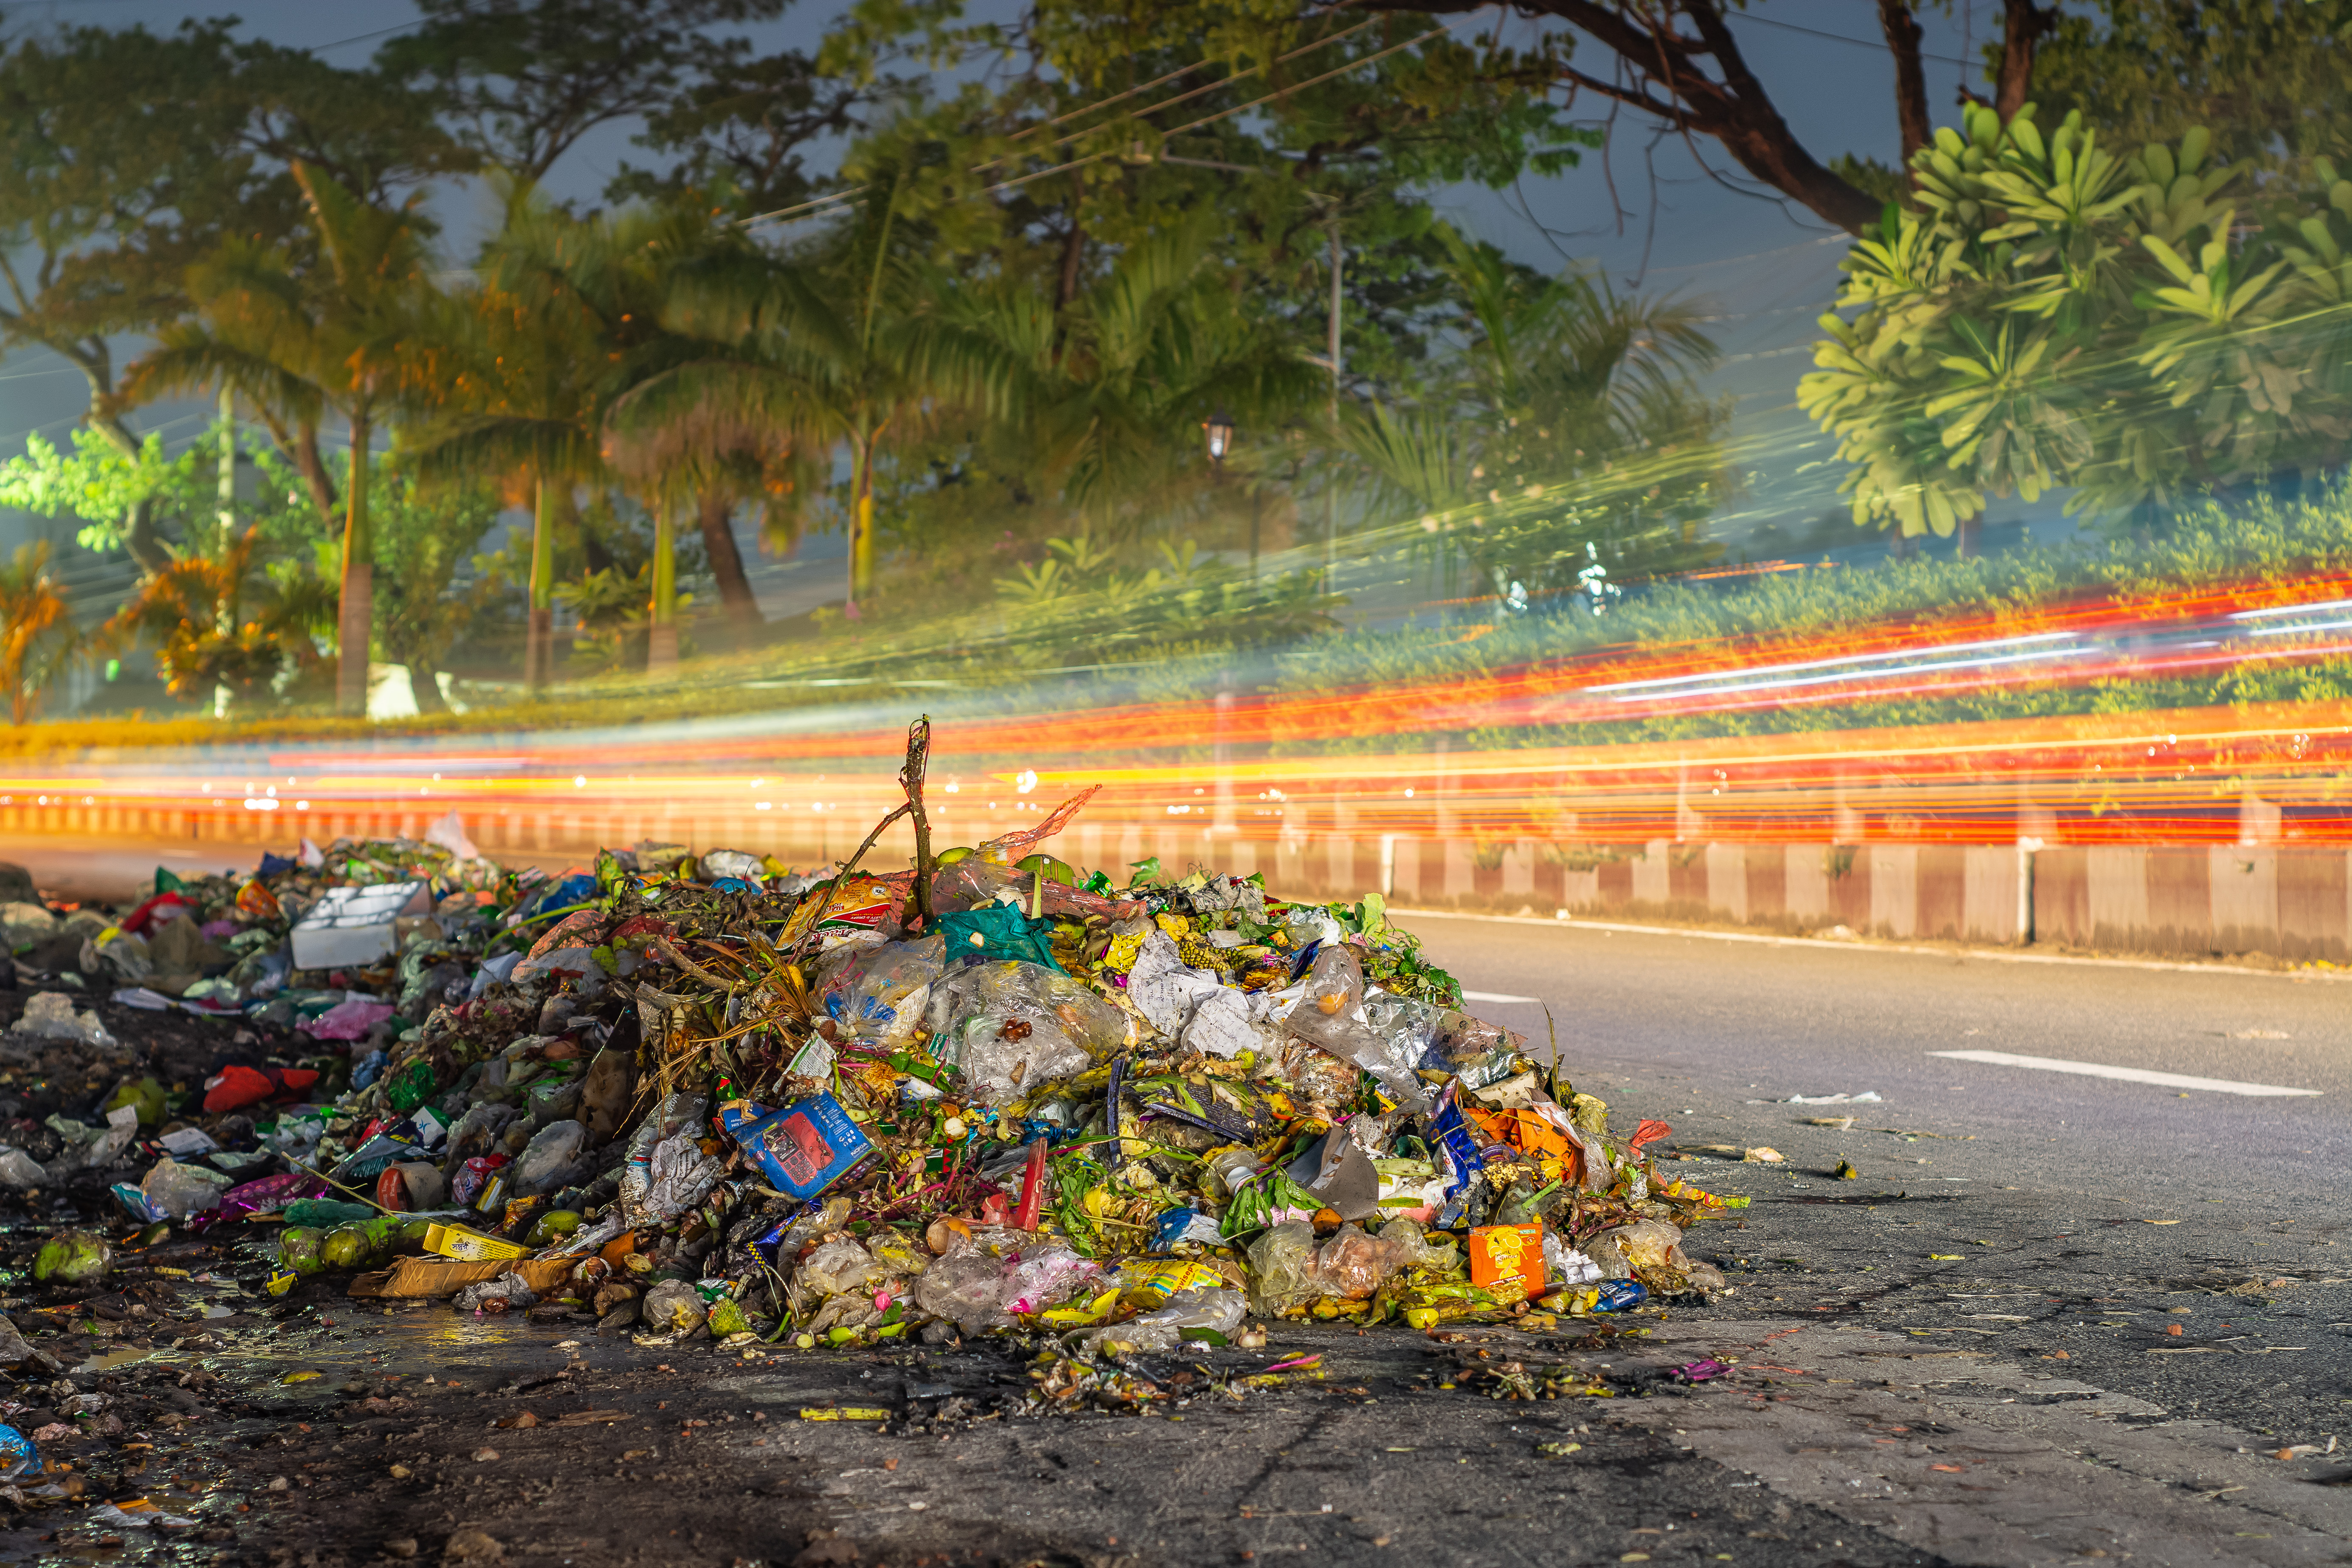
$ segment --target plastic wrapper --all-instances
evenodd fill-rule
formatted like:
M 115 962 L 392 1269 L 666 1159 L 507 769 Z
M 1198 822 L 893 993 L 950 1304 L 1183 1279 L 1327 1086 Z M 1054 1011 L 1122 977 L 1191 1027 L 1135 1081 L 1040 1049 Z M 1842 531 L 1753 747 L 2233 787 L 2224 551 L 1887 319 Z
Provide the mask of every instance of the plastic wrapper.
M 457 1206 L 471 1206 L 478 1200 L 493 1176 L 511 1161 L 505 1154 L 490 1154 L 463 1160 L 449 1184 L 449 1200 Z
M 488 1280 L 464 1287 L 457 1294 L 454 1305 L 457 1310 L 492 1314 L 526 1310 L 540 1300 L 519 1273 L 509 1272 Z
M 37 1187 L 46 1179 L 43 1168 L 24 1151 L 14 1148 L 0 1148 L 0 1184 L 19 1190 Z
M 856 874 L 835 883 L 812 889 L 797 906 L 777 940 L 778 946 L 790 947 L 814 930 L 819 952 L 831 952 L 845 947 L 881 945 L 898 937 L 901 929 L 898 917 L 913 878 L 909 872 L 893 878 Z
M 181 1163 L 166 1156 L 148 1172 L 140 1190 L 152 1210 L 173 1220 L 183 1220 L 217 1206 L 231 1184 L 229 1177 L 208 1167 Z
M 1239 1327 L 1245 1315 L 1246 1302 L 1242 1291 L 1229 1288 L 1187 1289 L 1170 1298 L 1166 1304 L 1119 1323 L 1096 1330 L 1084 1336 L 1079 1343 L 1089 1355 L 1108 1352 L 1155 1354 L 1176 1350 L 1188 1329 L 1227 1336 Z

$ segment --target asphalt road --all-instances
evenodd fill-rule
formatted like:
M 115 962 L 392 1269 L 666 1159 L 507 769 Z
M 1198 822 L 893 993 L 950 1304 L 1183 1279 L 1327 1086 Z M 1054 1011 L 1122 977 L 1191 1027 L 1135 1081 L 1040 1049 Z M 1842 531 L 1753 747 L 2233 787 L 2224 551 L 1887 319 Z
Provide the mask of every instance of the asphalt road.
M 1710 1306 L 1532 1334 L 1494 1327 L 1447 1338 L 1276 1323 L 1267 1348 L 1146 1363 L 1171 1395 L 1142 1415 L 1019 1414 L 1035 1344 L 776 1355 L 597 1338 L 591 1331 L 317 1300 L 278 1304 L 192 1282 L 188 1321 L 76 1380 L 88 1388 L 179 1388 L 205 1371 L 221 1379 L 224 1415 L 90 1457 L 92 1478 L 200 1520 L 217 1561 L 320 1567 L 417 1561 L 590 1564 L 1051 1564 L 1104 1568 L 1339 1558 L 1357 1563 L 2055 1564 L 2352 1563 L 2352 1209 L 2344 1203 L 2352 987 L 2318 978 L 1895 952 L 1407 915 L 1472 991 L 1539 1000 L 1475 1004 L 1542 1042 L 1550 1003 L 1565 1070 L 1626 1129 L 1640 1116 L 1670 1121 L 1676 1173 L 1753 1204 L 1688 1237 L 1734 1284 Z M 0 1531 L 0 1561 L 184 1562 L 193 1544 L 41 1515 L 37 1531 Z M 1958 1048 L 2322 1092 L 2268 1099 L 1938 1058 Z M 925 1426 L 799 1418 L 826 1403 L 925 1413 L 915 1394 L 948 1386 L 979 1416 Z M 1502 1400 L 1492 1372 L 1572 1371 L 1564 1398 Z M 1252 1386 L 1227 1377 L 1318 1352 L 1323 1362 Z M 1708 1357 L 1732 1367 L 1690 1387 L 1670 1371 Z M 1866 1091 L 1878 1101 L 1799 1106 L 1789 1098 Z M 1737 1157 L 1769 1144 L 1783 1164 Z
M 1400 914 L 1470 990 L 1535 1000 L 1475 1004 L 1480 1013 L 1527 1033 L 1539 1052 L 1554 1020 L 1562 1064 L 1582 1089 L 1606 1082 L 1643 1113 L 1675 1123 L 1680 1141 L 1768 1143 L 1805 1165 L 1850 1156 L 1868 1178 L 2014 1186 L 2139 1200 L 2169 1212 L 2214 1197 L 2280 1216 L 2352 1207 L 2352 976 L 2105 962 L 2021 962 L 2007 954 L 1616 931 L 1578 924 Z M 1947 1058 L 1933 1053 L 1969 1049 L 2309 1091 L 2317 1096 L 2256 1097 Z M 1804 1108 L 1778 1104 L 1792 1096 L 1880 1094 L 1878 1104 Z M 1933 1152 L 1869 1131 L 1891 1125 L 1937 1132 Z M 1801 1117 L 1857 1114 L 1851 1134 L 1801 1126 Z

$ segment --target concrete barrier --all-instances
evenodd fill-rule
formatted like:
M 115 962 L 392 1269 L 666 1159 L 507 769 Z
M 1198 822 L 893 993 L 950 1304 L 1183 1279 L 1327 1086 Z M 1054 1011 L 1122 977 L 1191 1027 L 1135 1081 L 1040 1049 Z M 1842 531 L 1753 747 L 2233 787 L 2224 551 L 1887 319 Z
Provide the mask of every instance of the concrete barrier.
M 1264 876 L 1270 889 L 1296 897 L 1350 898 L 1379 889 L 1398 904 L 1508 913 L 1698 921 L 1800 933 L 1841 926 L 1863 935 L 2009 945 L 2022 942 L 2164 955 L 2267 955 L 2288 962 L 2352 963 L 2352 851 L 2282 845 L 2070 847 L 1685 843 L 1609 847 L 1359 833 L 1345 814 L 1255 837 L 1199 818 L 1174 824 L 1082 821 L 1052 847 L 1075 864 L 1114 870 L 1153 857 L 1174 873 L 1197 866 Z M 600 844 L 656 840 L 745 848 L 807 867 L 846 857 L 880 813 L 845 800 L 840 811 L 790 820 L 746 809 L 614 807 L 583 801 L 578 809 L 467 813 L 467 832 L 488 855 L 553 864 L 585 858 Z M 0 806 L 0 860 L 10 840 L 72 839 L 282 851 L 297 839 L 417 836 L 447 806 L 268 813 L 227 802 L 205 810 L 59 801 Z M 868 863 L 903 868 L 912 852 L 911 833 L 900 825 L 883 837 Z

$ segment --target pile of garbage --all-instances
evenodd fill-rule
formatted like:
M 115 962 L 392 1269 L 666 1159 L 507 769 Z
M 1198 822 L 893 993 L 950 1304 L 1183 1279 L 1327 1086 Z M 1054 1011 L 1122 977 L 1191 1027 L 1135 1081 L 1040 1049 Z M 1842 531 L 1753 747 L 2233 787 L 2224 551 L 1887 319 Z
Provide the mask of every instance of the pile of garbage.
M 102 1052 L 112 1039 L 72 989 L 102 989 L 124 1005 L 213 1017 L 225 1047 L 194 1084 L 125 1077 L 77 1117 L 0 1122 L 0 1183 L 32 1194 L 103 1179 L 118 1215 L 58 1232 L 33 1269 L 53 1291 L 92 1287 L 123 1247 L 181 1232 L 246 1226 L 256 1284 L 278 1296 L 331 1291 L 585 1325 L 663 1344 L 683 1335 L 812 1348 L 1014 1331 L 1058 1335 L 1063 1351 L 1095 1364 L 1198 1342 L 1253 1345 L 1279 1316 L 1429 1327 L 1465 1320 L 1541 1323 L 1724 1289 L 1720 1273 L 1684 1253 L 1683 1232 L 1726 1200 L 1661 1177 L 1643 1151 L 1670 1130 L 1645 1121 L 1626 1136 L 1517 1034 L 1464 1011 L 1461 989 L 1372 894 L 1346 903 L 1286 902 L 1255 878 L 1135 865 L 1122 883 L 1043 852 L 1087 796 L 1002 839 L 933 853 L 921 802 L 922 727 L 902 779 L 919 848 L 908 869 L 799 871 L 751 851 L 643 843 L 559 877 L 492 865 L 448 818 L 426 840 L 343 841 L 264 861 L 251 878 L 159 879 L 153 897 L 112 917 L 20 903 L 0 910 L 22 978 L 50 981 L 0 1041 L 0 1063 L 48 1045 Z

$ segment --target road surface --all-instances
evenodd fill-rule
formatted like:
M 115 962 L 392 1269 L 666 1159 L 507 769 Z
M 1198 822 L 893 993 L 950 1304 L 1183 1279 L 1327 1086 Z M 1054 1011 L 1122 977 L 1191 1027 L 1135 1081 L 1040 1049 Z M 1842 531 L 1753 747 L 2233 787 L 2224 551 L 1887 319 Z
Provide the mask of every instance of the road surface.
M 1000 1345 L 748 1358 L 707 1345 L 651 1349 L 556 1326 L 247 1300 L 214 1328 L 226 1352 L 163 1348 L 108 1375 L 168 1384 L 199 1357 L 251 1401 L 228 1439 L 160 1436 L 146 1486 L 162 1507 L 198 1510 L 222 1559 L 260 1564 L 457 1561 L 576 1564 L 1029 1563 L 1122 1568 L 1211 1563 L 1917 1564 L 2345 1563 L 2352 1522 L 2352 1299 L 2346 1114 L 2352 1099 L 2352 987 L 2323 979 L 1739 941 L 1423 915 L 1404 919 L 1475 993 L 1481 1011 L 1543 1040 L 1549 1003 L 1566 1072 L 1628 1129 L 1638 1116 L 1671 1121 L 1685 1178 L 1754 1204 L 1688 1238 L 1735 1286 L 1709 1306 L 1636 1321 L 1645 1335 L 1478 1329 L 1452 1340 L 1277 1323 L 1265 1352 L 1202 1354 L 1219 1374 L 1319 1352 L 1321 1367 L 1233 1398 L 1199 1384 L 1151 1415 L 980 1419 L 912 1436 L 797 1415 L 822 1402 L 903 1409 L 919 1388 L 983 1400 L 1026 1385 L 1026 1352 Z M 1568 1367 L 1591 1394 L 1527 1403 L 1493 1398 L 1489 1371 Z M 0 1535 L 0 1561 L 87 1553 L 89 1526 Z M 1970 1050 L 2234 1086 L 2194 1087 L 1938 1055 Z M 105 1561 L 164 1563 L 186 1548 L 121 1530 Z M 1779 1149 L 1780 1166 L 1715 1156 L 1704 1147 Z M 1712 1358 L 1732 1370 L 1687 1386 L 1670 1371 Z M 1875 1100 L 1801 1106 L 1791 1097 L 1868 1094 Z

